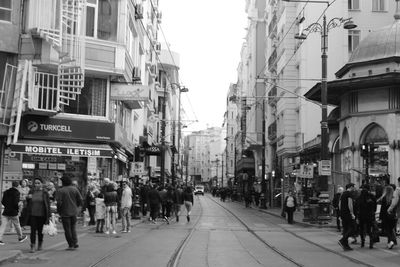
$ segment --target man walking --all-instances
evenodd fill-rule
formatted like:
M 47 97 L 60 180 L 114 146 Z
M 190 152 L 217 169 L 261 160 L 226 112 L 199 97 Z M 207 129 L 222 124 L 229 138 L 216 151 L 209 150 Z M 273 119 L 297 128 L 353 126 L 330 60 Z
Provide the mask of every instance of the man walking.
M 343 187 L 339 186 L 338 189 L 337 193 L 335 193 L 335 194 L 332 201 L 332 205 L 335 211 L 336 217 L 336 223 L 337 229 L 340 233 L 341 231 L 340 213 L 339 204 L 340 198 L 344 190 Z
M 355 219 L 354 208 L 353 210 L 354 202 L 352 196 L 353 196 L 353 192 L 355 188 L 353 183 L 346 184 L 346 191 L 342 193 L 339 204 L 340 210 L 340 214 L 342 222 L 343 230 L 343 234 L 342 238 L 338 242 L 341 247 L 346 251 L 352 250 L 348 243 L 348 238 L 353 235 L 354 231 Z
M 179 222 L 179 218 L 181 210 L 181 206 L 184 204 L 183 197 L 183 192 L 180 186 L 177 186 L 176 190 L 174 192 L 174 204 L 175 208 L 176 222 Z
M 12 182 L 12 187 L 4 192 L 2 203 L 4 207 L 4 210 L 2 214 L 2 222 L 0 228 L 0 245 L 6 244 L 2 240 L 5 231 L 8 224 L 11 222 L 15 229 L 18 236 L 19 243 L 27 240 L 27 236 L 22 234 L 22 232 L 19 220 L 19 211 L 20 193 L 18 189 L 19 184 L 16 180 Z
M 71 178 L 65 176 L 61 179 L 62 181 L 62 188 L 60 188 L 56 195 L 57 203 L 57 210 L 62 220 L 65 236 L 69 246 L 66 250 L 74 250 L 79 247 L 78 242 L 77 236 L 76 229 L 77 216 L 79 212 L 79 208 L 82 207 L 83 202 L 82 197 L 78 189 L 74 186 L 73 186 Z
M 125 233 L 130 232 L 130 222 L 131 216 L 130 212 L 132 205 L 132 191 L 127 182 L 128 181 L 123 181 L 122 186 L 121 206 L 122 226 L 122 233 Z

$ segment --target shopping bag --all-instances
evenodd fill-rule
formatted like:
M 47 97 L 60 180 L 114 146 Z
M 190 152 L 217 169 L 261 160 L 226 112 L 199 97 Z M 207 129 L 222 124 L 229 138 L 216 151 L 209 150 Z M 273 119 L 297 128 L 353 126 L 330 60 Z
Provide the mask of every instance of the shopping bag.
M 49 224 L 44 225 L 43 229 L 43 233 L 48 235 L 53 236 L 57 235 L 57 228 L 54 222 L 50 220 L 49 223 Z

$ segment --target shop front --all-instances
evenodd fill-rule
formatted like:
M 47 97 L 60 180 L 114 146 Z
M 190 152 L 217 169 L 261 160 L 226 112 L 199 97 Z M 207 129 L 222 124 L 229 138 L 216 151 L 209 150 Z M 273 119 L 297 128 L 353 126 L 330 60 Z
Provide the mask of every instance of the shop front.
M 85 192 L 88 181 L 93 180 L 102 181 L 105 177 L 114 178 L 121 172 L 118 166 L 121 159 L 127 164 L 128 159 L 123 150 L 115 148 L 113 144 L 115 137 L 115 124 L 101 121 L 76 120 L 64 118 L 53 118 L 29 115 L 22 118 L 19 141 L 6 148 L 3 180 L 1 184 L 2 192 L 11 186 L 11 181 L 26 179 L 31 183 L 34 177 L 39 177 L 46 182 L 53 182 L 56 186 L 61 185 L 60 178 L 65 175 L 70 177 L 77 182 L 79 189 Z

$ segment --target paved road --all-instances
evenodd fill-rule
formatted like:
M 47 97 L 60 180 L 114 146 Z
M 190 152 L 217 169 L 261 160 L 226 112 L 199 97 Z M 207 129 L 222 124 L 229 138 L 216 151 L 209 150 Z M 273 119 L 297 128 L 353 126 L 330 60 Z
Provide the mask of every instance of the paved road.
M 396 248 L 390 251 L 384 248 L 385 242 L 378 243 L 376 249 L 361 248 L 353 246 L 356 250 L 349 252 L 343 252 L 337 244 L 339 238 L 338 233 L 333 230 L 320 229 L 286 224 L 284 220 L 253 209 L 246 209 L 242 204 L 229 202 L 223 203 L 219 200 L 208 195 L 195 197 L 195 203 L 190 224 L 182 215 L 179 223 L 172 221 L 169 225 L 162 221 L 152 224 L 144 220 L 133 227 L 131 233 L 106 236 L 102 234 L 95 234 L 92 230 L 82 231 L 79 238 L 80 248 L 75 251 L 65 251 L 66 245 L 61 234 L 54 238 L 46 237 L 45 244 L 45 249 L 42 253 L 28 254 L 29 243 L 21 244 L 11 241 L 3 248 L 14 249 L 23 249 L 23 256 L 14 263 L 7 264 L 7 266 L 143 266 L 151 267 L 168 266 L 305 266 L 399 266 L 400 258 L 400 249 Z M 11 240 L 16 236 L 7 236 Z

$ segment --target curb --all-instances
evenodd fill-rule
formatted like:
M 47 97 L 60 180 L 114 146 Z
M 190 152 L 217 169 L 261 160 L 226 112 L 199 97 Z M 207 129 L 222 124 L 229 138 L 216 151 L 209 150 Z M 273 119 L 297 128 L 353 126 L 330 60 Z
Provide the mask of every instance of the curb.
M 305 227 L 325 228 L 330 229 L 334 229 L 337 228 L 333 225 L 326 224 L 322 224 L 314 223 L 316 224 L 305 222 L 299 221 L 295 221 L 295 224 L 301 225 Z M 258 211 L 266 213 L 272 215 L 276 217 L 278 217 L 282 218 L 281 215 L 274 212 L 269 211 L 265 209 L 257 208 Z
M 0 265 L 3 265 L 5 263 L 11 262 L 17 259 L 18 257 L 22 255 L 22 251 L 20 250 L 9 250 L 7 251 L 0 251 Z

